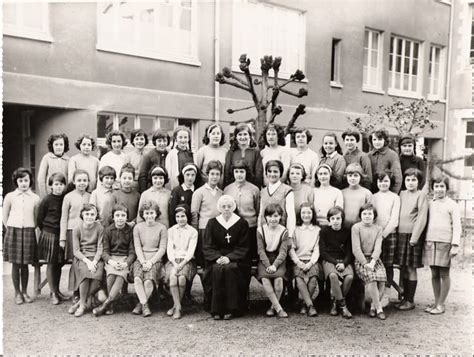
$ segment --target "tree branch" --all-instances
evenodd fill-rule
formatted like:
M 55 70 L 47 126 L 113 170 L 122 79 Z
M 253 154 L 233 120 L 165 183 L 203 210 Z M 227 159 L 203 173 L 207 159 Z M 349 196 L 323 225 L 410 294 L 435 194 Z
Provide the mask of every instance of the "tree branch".
M 251 109 L 256 107 L 253 105 L 252 105 L 247 107 L 236 109 L 227 109 L 227 113 L 229 114 L 233 114 L 233 113 L 246 110 Z
M 308 95 L 308 91 L 304 88 L 300 88 L 298 93 L 293 92 L 285 89 L 282 89 L 280 85 L 280 91 L 286 94 L 300 98 L 304 96 Z

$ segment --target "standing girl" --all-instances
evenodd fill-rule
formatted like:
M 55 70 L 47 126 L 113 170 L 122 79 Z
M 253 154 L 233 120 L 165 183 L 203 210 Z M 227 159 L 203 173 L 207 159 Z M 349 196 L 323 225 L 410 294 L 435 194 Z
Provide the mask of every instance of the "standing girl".
M 34 264 L 38 261 L 36 236 L 35 234 L 37 211 L 40 200 L 39 196 L 32 192 L 31 188 L 33 181 L 32 172 L 25 168 L 19 168 L 12 174 L 12 182 L 16 189 L 6 195 L 3 204 L 3 223 L 6 228 L 3 251 L 5 261 L 12 263 L 12 279 L 15 292 L 15 304 L 21 304 L 24 302 L 30 303 L 33 301 L 27 293 L 27 289 L 29 273 L 28 264 Z M 21 290 L 20 287 L 20 279 L 21 281 Z
M 299 313 L 306 314 L 310 317 L 317 316 L 317 312 L 314 306 L 313 302 L 319 294 L 318 279 L 320 272 L 318 261 L 320 252 L 319 247 L 320 229 L 316 224 L 316 214 L 311 203 L 306 202 L 301 204 L 297 217 L 297 221 L 292 243 L 289 254 L 294 264 L 294 274 L 298 290 L 303 298 L 304 303 Z
M 137 315 L 141 314 L 145 317 L 151 316 L 151 311 L 149 307 L 148 301 L 154 290 L 160 281 L 162 276 L 162 259 L 166 252 L 167 240 L 167 230 L 165 226 L 157 221 L 161 213 L 157 204 L 151 201 L 145 201 L 140 205 L 139 216 L 145 221 L 139 223 L 135 226 L 133 231 L 135 251 L 137 258 L 133 266 L 134 285 L 139 301 L 132 312 Z
M 377 211 L 372 204 L 364 204 L 360 209 L 360 217 L 361 221 L 352 226 L 352 250 L 355 257 L 355 269 L 357 274 L 366 286 L 372 301 L 369 313 L 369 317 L 377 317 L 382 320 L 386 319 L 381 303 L 380 297 L 383 293 L 385 287 L 386 277 L 386 272 L 380 257 L 382 250 L 382 228 L 374 223 L 377 216 Z
M 152 142 L 155 147 L 155 150 L 152 150 L 145 155 L 139 169 L 139 192 L 141 193 L 151 186 L 150 185 L 148 177 L 150 169 L 154 166 L 157 165 L 161 167 L 165 167 L 165 161 L 167 154 L 167 147 L 170 142 L 170 138 L 167 132 L 162 129 L 159 129 L 153 133 Z
M 97 210 L 95 206 L 91 204 L 84 204 L 80 212 L 81 223 L 74 228 L 73 237 L 73 243 L 74 259 L 71 268 L 69 280 L 69 289 L 74 291 L 79 290 L 80 300 L 67 311 L 77 317 L 84 315 L 86 308 L 86 303 L 88 298 L 93 296 L 100 290 L 100 286 L 104 271 L 104 265 L 101 259 L 103 248 L 103 228 L 97 220 L 98 216 Z
M 266 163 L 265 172 L 269 183 L 266 187 L 261 189 L 260 198 L 260 211 L 258 221 L 258 226 L 262 226 L 265 221 L 264 213 L 267 206 L 271 204 L 279 204 L 282 209 L 281 225 L 288 227 L 289 235 L 292 236 L 295 228 L 296 218 L 294 200 L 294 194 L 292 191 L 291 187 L 285 184 L 280 181 L 283 170 L 283 164 L 279 161 L 275 160 L 271 160 Z
M 372 196 L 371 192 L 360 185 L 361 179 L 363 174 L 361 166 L 355 163 L 349 165 L 346 169 L 346 176 L 349 187 L 342 190 L 344 201 L 344 209 L 345 217 L 344 224 L 346 228 L 350 229 L 353 224 L 360 220 L 360 216 L 359 212 L 361 207 L 364 205 L 372 202 Z
M 220 162 L 224 168 L 227 151 L 227 149 L 223 146 L 225 142 L 225 135 L 222 126 L 217 123 L 212 123 L 206 129 L 202 141 L 205 146 L 201 147 L 197 152 L 195 158 L 195 163 L 201 174 L 203 182 L 207 182 L 207 176 L 205 173 L 207 170 L 207 166 L 209 162 L 215 160 Z M 223 175 L 218 185 L 223 189 Z
M 117 130 L 113 130 L 107 134 L 106 141 L 107 147 L 111 150 L 101 157 L 99 165 L 99 169 L 105 166 L 109 166 L 113 168 L 116 174 L 119 174 L 124 164 L 128 162 L 127 155 L 123 151 L 123 149 L 126 144 L 126 140 L 125 135 L 121 132 Z M 114 181 L 113 188 L 115 189 L 120 189 L 120 179 L 118 178 Z
M 175 215 L 175 211 L 176 207 L 180 204 L 186 204 L 190 207 L 191 205 L 192 197 L 195 190 L 202 186 L 202 179 L 198 169 L 196 165 L 192 163 L 187 163 L 183 168 L 181 172 L 178 177 L 179 185 L 172 189 L 170 199 L 168 210 L 168 214 L 170 223 L 170 227 L 176 224 Z M 207 180 L 207 174 L 206 177 Z
M 320 237 L 320 252 L 324 271 L 325 281 L 330 280 L 331 292 L 331 296 L 333 300 L 330 315 L 336 316 L 340 310 L 343 317 L 348 319 L 353 316 L 347 308 L 345 298 L 349 292 L 352 285 L 354 274 L 351 264 L 352 260 L 351 233 L 349 230 L 343 227 L 344 215 L 344 210 L 340 206 L 336 206 L 329 209 L 327 213 L 327 217 L 329 224 L 321 230 Z
M 82 170 L 86 172 L 89 178 L 88 192 L 92 192 L 96 188 L 97 182 L 98 173 L 99 165 L 99 161 L 96 157 L 91 155 L 92 151 L 96 149 L 95 141 L 92 136 L 86 134 L 82 134 L 78 139 L 75 144 L 76 148 L 81 152 L 70 158 L 68 166 L 68 184 L 74 181 L 75 174 L 76 170 Z
M 447 191 L 449 188 L 449 179 L 446 177 L 435 178 L 431 183 L 431 188 L 434 194 L 434 198 L 429 204 L 429 219 L 425 245 L 423 255 L 423 263 L 430 266 L 432 277 L 432 284 L 434 296 L 434 304 L 427 307 L 424 311 L 434 315 L 445 313 L 445 303 L 450 287 L 450 278 L 449 274 L 450 270 L 451 259 L 458 254 L 461 234 L 462 229 L 459 208 L 457 204 L 453 200 L 446 196 Z
M 186 164 L 194 162 L 193 158 L 193 154 L 191 150 L 191 131 L 187 128 L 183 126 L 178 126 L 173 133 L 173 137 L 172 148 L 166 157 L 165 163 L 165 167 L 169 175 L 170 187 L 172 189 L 179 185 L 178 176 Z
M 133 236 L 132 229 L 127 223 L 127 219 L 128 215 L 126 206 L 122 204 L 116 204 L 112 209 L 113 224 L 109 225 L 104 231 L 103 242 L 103 251 L 102 258 L 105 264 L 108 297 L 101 305 L 93 310 L 93 314 L 97 317 L 103 314 L 113 314 L 113 309 L 112 305 L 122 290 L 122 286 L 126 280 L 129 273 L 129 269 L 136 258 L 133 242 Z
M 271 303 L 271 307 L 267 310 L 266 315 L 270 317 L 277 315 L 280 318 L 287 318 L 288 314 L 285 312 L 280 304 L 280 300 L 284 287 L 283 279 L 286 279 L 286 259 L 289 246 L 289 241 L 288 230 L 280 224 L 281 219 L 283 215 L 283 209 L 277 204 L 269 204 L 264 211 L 264 216 L 267 223 L 260 226 L 257 230 L 257 242 L 259 258 L 257 278 L 262 282 L 265 292 Z
M 135 129 L 131 131 L 131 135 L 130 140 L 134 148 L 134 149 L 126 154 L 126 161 L 132 165 L 135 171 L 134 182 L 133 186 L 138 192 L 138 184 L 139 170 L 146 152 L 147 152 L 146 147 L 148 144 L 148 138 L 146 134 L 143 129 Z M 121 167 L 117 174 L 118 176 L 121 171 Z
M 223 167 L 219 161 L 209 161 L 207 168 L 207 172 L 208 182 L 198 189 L 195 192 L 192 197 L 191 205 L 192 219 L 192 226 L 198 230 L 198 240 L 197 247 L 195 251 L 195 256 L 197 264 L 202 267 L 204 264 L 204 258 L 202 250 L 202 246 L 204 234 L 209 219 L 216 217 L 219 213 L 217 205 L 218 199 L 223 195 L 223 191 L 218 186 L 222 173 Z
M 73 251 L 73 229 L 81 223 L 80 213 L 84 204 L 89 203 L 90 194 L 86 191 L 89 183 L 89 176 L 86 171 L 79 169 L 74 172 L 73 179 L 75 189 L 64 197 L 61 213 L 60 228 L 60 245 L 65 251 L 65 261 L 72 261 L 74 256 Z
M 422 173 L 422 179 L 420 183 L 420 189 L 423 189 L 425 185 L 426 173 L 426 166 L 424 160 L 420 157 L 416 155 L 416 140 L 414 136 L 410 134 L 408 134 L 401 137 L 399 141 L 399 150 L 400 158 L 401 172 L 404 173 L 407 169 L 412 168 L 419 169 Z M 404 183 L 402 183 L 402 190 L 406 189 Z
M 332 177 L 333 179 L 331 167 L 326 164 L 322 164 L 316 169 L 315 184 L 315 188 L 313 189 L 314 199 L 313 203 L 316 210 L 317 220 L 318 224 L 322 227 L 328 225 L 327 212 L 332 208 L 336 206 L 343 208 L 344 206 L 344 202 L 343 195 L 341 190 L 331 185 Z
M 47 279 L 51 293 L 51 303 L 56 306 L 60 301 L 59 288 L 61 273 L 61 269 L 64 258 L 64 253 L 60 247 L 59 242 L 61 213 L 66 184 L 66 177 L 61 173 L 54 173 L 49 178 L 48 184 L 51 188 L 51 193 L 43 198 L 39 206 L 37 218 L 38 226 L 41 231 L 41 235 L 39 239 L 38 255 L 39 259 L 47 262 Z
M 389 139 L 388 132 L 383 129 L 379 129 L 370 134 L 369 141 L 373 148 L 368 154 L 371 164 L 372 174 L 374 175 L 379 172 L 383 172 L 388 168 L 393 174 L 393 184 L 390 191 L 399 194 L 402 182 L 402 173 L 400 165 L 400 160 L 396 152 L 389 148 Z M 372 191 L 374 194 L 377 190 L 377 183 L 374 176 L 372 183 Z
M 306 173 L 303 166 L 301 164 L 295 163 L 290 166 L 288 172 L 286 183 L 291 186 L 294 196 L 294 201 L 295 213 L 297 213 L 302 203 L 306 203 L 307 202 L 312 203 L 314 199 L 314 195 L 313 190 L 305 181 L 306 177 Z
M 197 243 L 198 233 L 194 228 L 189 225 L 191 218 L 190 207 L 186 204 L 180 204 L 175 209 L 175 219 L 177 224 L 172 226 L 168 231 L 167 252 L 168 261 L 165 266 L 166 274 L 166 278 L 169 283 L 174 305 L 166 314 L 176 319 L 181 318 L 181 313 L 182 307 L 181 302 L 186 290 L 187 284 L 191 284 L 196 274 L 196 264 L 193 258 Z
M 296 144 L 296 148 L 292 149 L 289 154 L 289 164 L 298 163 L 302 164 L 307 174 L 306 181 L 312 188 L 314 185 L 314 177 L 316 169 L 319 164 L 319 158 L 316 152 L 315 152 L 309 148 L 309 144 L 312 139 L 312 134 L 308 129 L 304 128 L 297 128 L 294 132 L 294 139 Z
M 168 209 L 171 193 L 171 191 L 164 186 L 168 183 L 168 175 L 167 170 L 159 166 L 153 166 L 149 173 L 149 178 L 152 185 L 149 189 L 142 193 L 139 203 L 140 208 L 144 202 L 149 201 L 156 203 L 159 207 L 160 213 L 159 217 L 156 219 L 167 228 L 169 227 Z M 144 220 L 140 215 L 137 219 L 138 223 Z
M 422 173 L 417 169 L 410 168 L 406 171 L 404 180 L 407 190 L 400 192 L 400 216 L 398 232 L 397 253 L 397 260 L 401 270 L 401 277 L 403 277 L 404 297 L 401 303 L 397 308 L 401 310 L 410 310 L 415 308 L 414 297 L 417 285 L 417 268 L 422 267 L 423 233 L 427 222 L 428 204 L 426 195 L 419 190 L 419 184 L 422 179 Z
M 38 188 L 40 197 L 45 197 L 49 192 L 48 187 L 49 177 L 55 173 L 60 173 L 67 177 L 68 165 L 69 158 L 65 153 L 69 151 L 69 139 L 65 134 L 61 133 L 62 134 L 51 134 L 47 141 L 48 153 L 44 155 L 41 161 L 38 172 Z
M 286 171 L 288 167 L 288 162 L 289 156 L 285 152 L 285 145 L 284 128 L 277 124 L 271 123 L 266 125 L 260 137 L 259 142 L 260 153 L 262 158 L 262 166 L 265 167 L 266 163 L 270 160 L 278 160 L 282 162 L 285 170 Z M 264 184 L 267 185 L 266 177 L 264 180 Z
M 388 289 L 392 286 L 397 287 L 394 283 L 393 278 L 393 266 L 395 262 L 395 256 L 397 248 L 397 241 L 398 239 L 396 229 L 398 227 L 400 208 L 400 197 L 389 190 L 393 181 L 393 175 L 388 169 L 386 171 L 375 175 L 376 180 L 379 191 L 373 196 L 373 203 L 378 213 L 375 223 L 382 227 L 382 236 L 383 240 L 382 247 L 382 253 L 381 258 L 387 273 L 387 282 L 386 286 Z M 389 296 L 385 293 L 381 299 L 383 301 L 386 296 L 387 301 Z
M 233 182 L 232 166 L 234 165 L 237 160 L 245 160 L 247 163 L 250 170 L 247 180 L 259 188 L 261 188 L 263 183 L 263 173 L 262 158 L 259 151 L 256 147 L 250 128 L 247 124 L 241 123 L 236 126 L 234 133 L 234 137 L 232 141 L 231 146 L 226 156 L 224 172 L 224 187 Z
M 342 155 L 342 150 L 340 145 L 338 142 L 336 134 L 332 132 L 329 132 L 324 135 L 323 140 L 322 146 L 320 149 L 321 155 L 321 159 L 318 165 L 326 164 L 332 169 L 332 173 L 334 177 L 334 186 L 337 188 L 343 188 L 344 182 L 343 182 L 346 165 L 345 159 Z

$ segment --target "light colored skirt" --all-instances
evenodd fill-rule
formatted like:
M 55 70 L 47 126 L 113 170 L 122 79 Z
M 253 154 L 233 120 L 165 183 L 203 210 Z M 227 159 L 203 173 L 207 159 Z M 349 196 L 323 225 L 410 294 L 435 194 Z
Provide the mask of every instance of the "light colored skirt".
M 327 279 L 332 272 L 338 276 L 339 280 L 344 281 L 345 276 L 351 275 L 354 276 L 354 272 L 352 267 L 349 263 L 345 268 L 344 271 L 340 272 L 336 269 L 336 266 L 332 263 L 325 261 L 323 261 L 323 262 L 324 277 L 326 281 Z
M 323 274 L 322 268 L 318 262 L 316 262 L 316 263 L 312 265 L 310 269 L 306 272 L 305 272 L 296 265 L 294 265 L 293 270 L 294 277 L 298 277 L 302 278 L 305 282 L 307 284 L 310 278 L 315 277 L 319 280 L 322 280 Z M 309 260 L 308 260 L 300 260 L 305 264 L 309 262 Z
M 114 267 L 111 265 L 107 263 L 105 266 L 106 275 L 115 275 L 123 277 L 126 281 L 130 270 L 128 266 L 124 269 L 122 270 L 118 270 Z M 111 258 L 113 261 L 125 263 L 128 257 L 126 256 L 118 256 L 112 255 Z
M 178 276 L 184 276 L 188 282 L 192 282 L 193 281 L 196 274 L 197 274 L 197 270 L 196 263 L 194 259 L 193 259 L 187 263 L 182 269 L 179 273 L 175 274 Z M 165 264 L 164 271 L 165 269 L 165 282 L 168 286 L 170 282 L 171 273 L 172 274 L 175 272 L 173 264 L 169 261 Z M 184 259 L 182 258 L 178 258 L 175 260 L 177 264 L 181 263 Z
M 432 266 L 445 267 L 450 267 L 451 263 L 451 255 L 450 257 L 451 244 L 449 243 L 440 242 L 426 241 L 424 245 L 423 256 L 422 260 L 424 265 Z

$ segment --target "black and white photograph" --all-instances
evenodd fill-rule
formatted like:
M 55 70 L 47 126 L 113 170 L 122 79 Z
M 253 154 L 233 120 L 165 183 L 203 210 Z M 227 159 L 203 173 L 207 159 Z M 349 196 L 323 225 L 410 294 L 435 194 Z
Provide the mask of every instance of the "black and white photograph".
M 218 0 L 66 1 L 3 0 L 1 6 L 2 40 L 1 188 L 2 192 L 2 297 L 0 354 L 7 356 L 46 355 L 300 356 L 317 355 L 473 355 L 473 250 L 474 56 L 474 0 Z

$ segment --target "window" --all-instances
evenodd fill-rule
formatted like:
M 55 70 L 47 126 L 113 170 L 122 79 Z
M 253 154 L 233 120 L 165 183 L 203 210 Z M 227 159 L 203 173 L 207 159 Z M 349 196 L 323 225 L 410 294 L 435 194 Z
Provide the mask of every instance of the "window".
M 444 89 L 445 82 L 444 80 L 445 76 L 444 69 L 444 51 L 443 47 L 431 45 L 430 48 L 429 73 L 429 91 L 428 95 L 429 99 L 439 99 L 444 98 L 445 94 Z
M 197 50 L 197 2 L 193 0 L 184 0 L 178 1 L 165 0 L 154 3 L 129 3 L 125 2 L 115 3 L 97 3 L 97 49 L 102 50 L 171 61 L 195 65 L 199 65 Z
M 470 55 L 470 63 L 473 64 L 474 64 L 474 8 L 472 5 L 471 7 L 472 16 L 471 29 L 471 36 Z
M 331 71 L 330 84 L 333 86 L 341 86 L 341 50 L 342 44 L 340 39 L 334 39 L 333 37 L 332 41 L 331 64 Z
M 49 4 L 45 2 L 25 3 L 3 3 L 3 31 L 5 35 L 32 39 L 49 42 L 52 42 L 52 38 L 50 34 L 49 25 Z
M 366 28 L 364 38 L 364 51 L 363 74 L 363 89 L 381 91 L 382 89 L 382 72 L 383 60 L 382 62 L 383 54 L 383 43 L 382 32 L 373 30 L 367 29 Z
M 147 135 L 149 140 L 149 145 L 152 146 L 151 140 L 154 131 L 160 128 L 168 132 L 171 138 L 174 130 L 179 125 L 183 125 L 189 128 L 192 134 L 192 149 L 197 151 L 198 145 L 197 137 L 198 133 L 196 125 L 198 121 L 189 119 L 182 119 L 168 118 L 152 116 L 116 113 L 99 113 L 97 117 L 97 145 L 102 147 L 106 146 L 105 142 L 107 133 L 113 130 L 121 130 L 129 141 L 131 132 L 134 129 L 143 129 Z M 127 146 L 131 147 L 131 143 L 127 142 Z
M 471 120 L 466 122 L 466 131 L 465 148 L 468 149 L 474 149 L 474 120 Z
M 287 78 L 298 69 L 304 71 L 305 63 L 305 14 L 300 11 L 267 3 L 252 2 L 246 0 L 234 1 L 233 9 L 232 62 L 233 70 L 239 71 L 239 58 L 241 54 L 246 54 L 251 60 L 251 73 L 260 74 L 260 60 L 264 55 L 281 56 L 282 60 L 279 76 Z
M 421 49 L 421 43 L 416 41 L 410 40 L 395 36 L 392 35 L 390 45 L 389 78 L 389 94 L 412 97 L 419 97 L 421 93 L 421 75 L 422 71 L 420 59 L 422 58 Z

